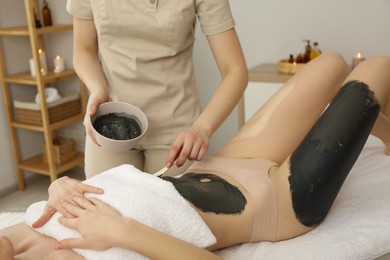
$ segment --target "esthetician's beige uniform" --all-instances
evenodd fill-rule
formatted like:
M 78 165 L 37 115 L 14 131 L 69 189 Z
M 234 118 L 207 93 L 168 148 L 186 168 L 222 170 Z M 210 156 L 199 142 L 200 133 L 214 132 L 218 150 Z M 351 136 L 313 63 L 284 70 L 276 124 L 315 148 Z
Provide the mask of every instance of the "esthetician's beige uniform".
M 99 48 L 102 66 L 111 90 L 112 99 L 130 103 L 137 106 L 145 112 L 149 121 L 149 128 L 140 145 L 137 149 L 124 153 L 116 153 L 107 151 L 97 146 L 87 136 L 86 145 L 86 175 L 90 177 L 112 167 L 125 163 L 130 163 L 141 169 L 146 165 L 147 171 L 152 173 L 160 169 L 165 165 L 170 146 L 181 131 L 190 127 L 200 112 L 199 99 L 193 69 L 193 51 L 195 24 L 198 17 L 203 34 L 208 35 L 220 33 L 234 27 L 234 23 L 229 6 L 228 0 L 71 0 L 67 1 L 67 11 L 74 16 L 83 19 L 93 19 L 97 30 Z M 181 167 L 180 171 L 184 171 L 186 167 Z

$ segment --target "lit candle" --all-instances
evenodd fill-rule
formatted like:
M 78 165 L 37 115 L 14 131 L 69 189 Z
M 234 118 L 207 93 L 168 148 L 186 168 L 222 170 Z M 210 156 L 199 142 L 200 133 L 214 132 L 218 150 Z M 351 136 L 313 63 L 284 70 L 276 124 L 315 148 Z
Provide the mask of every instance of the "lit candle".
M 59 73 L 65 70 L 65 68 L 64 59 L 60 56 L 58 54 L 54 60 L 54 73 Z
M 45 76 L 47 73 L 47 68 L 48 70 L 47 64 L 46 53 L 41 49 L 39 49 L 38 52 L 40 63 L 41 68 L 40 70 L 42 75 Z
M 365 59 L 359 51 L 353 58 L 352 63 L 352 68 L 354 68 L 361 62 L 365 60 Z

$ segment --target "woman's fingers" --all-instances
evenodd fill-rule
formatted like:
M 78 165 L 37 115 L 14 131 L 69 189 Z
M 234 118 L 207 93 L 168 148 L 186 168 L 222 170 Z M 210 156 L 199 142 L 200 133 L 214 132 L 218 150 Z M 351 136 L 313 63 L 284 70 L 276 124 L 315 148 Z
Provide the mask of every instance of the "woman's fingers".
M 74 195 L 76 196 L 72 196 L 72 200 L 77 204 L 76 206 L 66 202 L 64 204 L 65 209 L 69 210 L 69 212 L 73 214 L 77 217 L 82 213 L 82 210 L 87 209 L 91 209 L 95 207 L 95 205 L 92 201 L 87 198 L 83 196 L 78 196 Z
M 90 125 L 86 125 L 86 127 L 85 125 L 86 131 L 88 135 L 91 139 L 93 142 L 94 143 L 99 146 L 101 146 L 97 141 L 94 136 L 91 128 Z
M 100 188 L 86 184 L 82 183 L 80 183 L 81 185 L 82 193 L 89 192 L 89 193 L 102 194 L 105 192 Z
M 55 249 L 67 249 L 78 248 L 89 249 L 90 247 L 87 242 L 85 238 L 72 238 L 70 239 L 65 239 L 60 241 L 56 244 Z
M 41 227 L 49 221 L 52 216 L 57 210 L 53 208 L 46 205 L 44 209 L 42 214 L 32 225 L 33 228 L 37 228 Z
M 168 157 L 166 165 L 169 169 L 173 165 L 175 161 L 178 157 L 180 154 L 180 150 L 181 152 L 183 142 L 182 139 L 183 138 L 182 135 L 179 135 L 176 139 L 174 143 L 172 144 Z
M 176 159 L 176 165 L 179 166 L 183 165 L 187 159 L 192 160 L 202 160 L 204 157 L 208 149 L 208 138 L 204 136 L 201 132 L 191 131 L 187 131 L 180 134 L 172 145 L 167 161 L 167 166 L 171 167 Z
M 76 217 L 80 216 L 83 212 L 84 210 L 83 206 L 79 205 L 74 205 L 66 201 L 62 202 L 63 207 L 74 216 Z M 79 202 L 75 200 L 76 203 L 80 203 Z
M 77 229 L 77 219 L 75 218 L 69 218 L 63 217 L 59 217 L 58 220 L 58 222 L 67 227 L 73 229 Z
M 106 203 L 96 198 L 92 197 L 88 198 L 88 200 L 93 204 L 99 207 L 99 206 L 106 205 L 107 205 Z

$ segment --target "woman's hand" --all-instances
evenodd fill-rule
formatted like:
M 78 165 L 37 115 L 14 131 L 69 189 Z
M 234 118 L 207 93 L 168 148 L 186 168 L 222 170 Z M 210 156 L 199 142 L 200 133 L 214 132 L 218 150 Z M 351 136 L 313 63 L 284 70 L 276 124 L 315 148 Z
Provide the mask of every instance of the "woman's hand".
M 78 205 L 74 205 L 68 202 L 63 202 L 63 206 L 76 217 L 72 218 L 60 217 L 59 222 L 65 226 L 76 230 L 81 234 L 82 238 L 75 238 L 60 240 L 55 247 L 57 249 L 66 249 L 79 248 L 97 250 L 105 250 L 113 246 L 132 250 L 151 259 L 220 259 L 219 257 L 202 248 L 197 247 L 189 243 L 166 234 L 143 224 L 135 220 L 123 217 L 119 212 L 107 204 L 95 198 L 87 198 L 83 196 L 73 196 L 72 199 Z
M 107 92 L 103 90 L 99 91 L 91 92 L 91 93 L 88 100 L 87 111 L 86 115 L 87 117 L 91 117 L 95 115 L 97 111 L 100 104 L 107 102 L 112 101 L 110 97 L 109 96 L 108 92 Z M 85 126 L 86 132 L 94 143 L 99 146 L 101 145 L 96 141 L 96 140 L 92 132 L 92 130 L 90 124 L 86 123 L 85 123 Z M 85 122 L 89 122 L 89 118 L 85 121 Z
M 188 130 L 183 131 L 179 134 L 175 141 L 172 145 L 167 161 L 167 167 L 169 168 L 173 165 L 176 159 L 176 165 L 180 167 L 184 164 L 187 159 L 191 160 L 195 160 L 199 161 L 203 159 L 208 149 L 210 135 L 206 131 L 199 128 L 193 127 Z
M 72 196 L 73 204 L 67 201 L 63 202 L 62 205 L 67 211 L 71 213 L 73 217 L 60 217 L 59 222 L 65 226 L 76 230 L 81 234 L 81 238 L 64 239 L 64 240 L 58 242 L 56 249 L 63 249 L 80 248 L 98 250 L 104 250 L 115 245 L 115 239 L 123 230 L 126 224 L 126 219 L 116 210 L 107 204 L 95 198 L 87 198 L 83 196 Z
M 64 208 L 61 202 L 66 201 L 70 203 L 74 203 L 72 199 L 72 195 L 82 195 L 86 192 L 98 194 L 102 194 L 104 191 L 101 189 L 96 187 L 81 183 L 80 181 L 72 179 L 66 176 L 55 181 L 50 185 L 48 190 L 49 198 L 46 204 L 42 214 L 39 219 L 35 221 L 32 225 L 33 228 L 38 228 L 43 226 L 52 216 L 52 215 L 58 211 L 64 216 L 69 217 L 74 217 L 66 208 Z

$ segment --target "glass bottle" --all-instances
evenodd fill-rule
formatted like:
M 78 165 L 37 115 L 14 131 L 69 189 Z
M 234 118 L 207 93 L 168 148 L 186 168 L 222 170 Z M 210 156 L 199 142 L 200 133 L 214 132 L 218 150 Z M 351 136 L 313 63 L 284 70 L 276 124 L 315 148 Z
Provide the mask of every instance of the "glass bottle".
M 42 26 L 41 21 L 40 21 L 38 16 L 37 14 L 37 10 L 34 6 L 34 15 L 35 27 L 37 28 L 41 28 Z
M 48 4 L 46 0 L 43 1 L 42 13 L 43 25 L 46 26 L 50 26 L 52 25 L 52 21 L 51 12 L 48 6 Z
M 304 58 L 303 62 L 306 63 L 310 61 L 310 56 L 312 49 L 310 42 L 310 40 L 302 40 L 307 43 L 305 47 Z
M 290 63 L 294 63 L 295 61 L 293 54 L 291 54 L 290 53 L 288 62 Z
M 322 53 L 318 45 L 318 42 L 314 42 L 313 45 L 313 47 L 310 54 L 310 59 L 313 59 L 317 57 Z

